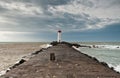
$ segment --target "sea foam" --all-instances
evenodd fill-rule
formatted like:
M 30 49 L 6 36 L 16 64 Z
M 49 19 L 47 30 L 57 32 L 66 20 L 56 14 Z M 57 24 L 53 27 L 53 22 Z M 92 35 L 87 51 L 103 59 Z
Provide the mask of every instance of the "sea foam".
M 109 64 L 108 65 L 110 68 L 113 67 L 115 71 L 119 72 L 120 74 L 120 63 L 119 65 L 115 65 Z
M 90 46 L 91 48 L 95 48 L 108 49 L 115 49 L 120 50 L 120 45 L 87 45 L 85 46 Z
M 48 48 L 52 46 L 53 45 L 48 44 L 44 44 L 39 46 L 41 47 L 39 48 Z M 7 71 L 10 70 L 10 67 L 5 70 L 0 71 L 0 76 L 4 75 L 4 73 L 5 75 Z M 33 56 L 29 56 L 31 55 L 31 53 L 25 56 L 23 56 L 19 61 L 18 60 L 15 64 L 19 63 L 21 59 L 25 59 L 26 58 L 22 58 L 25 57 L 28 57 L 28 59 Z
M 2 70 L 4 71 L 0 71 L 0 76 L 5 74 L 6 72 L 6 70 Z
M 120 49 L 120 46 L 118 45 L 96 45 L 101 48 L 112 49 Z
M 116 71 L 120 72 L 120 64 L 118 65 L 115 67 L 114 67 Z
M 53 46 L 49 44 L 45 44 L 40 46 L 42 48 L 47 48 Z

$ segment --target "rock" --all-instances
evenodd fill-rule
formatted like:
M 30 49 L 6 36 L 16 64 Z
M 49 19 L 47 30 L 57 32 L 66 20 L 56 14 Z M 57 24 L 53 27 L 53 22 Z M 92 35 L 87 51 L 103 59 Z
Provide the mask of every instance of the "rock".
M 20 61 L 11 67 L 9 68 L 11 69 L 15 68 L 21 64 L 27 61 L 23 59 L 20 60 Z

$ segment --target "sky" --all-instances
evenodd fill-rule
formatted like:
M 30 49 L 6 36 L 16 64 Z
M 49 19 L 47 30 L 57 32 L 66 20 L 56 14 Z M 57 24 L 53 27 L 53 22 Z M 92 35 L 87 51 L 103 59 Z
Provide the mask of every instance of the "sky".
M 40 42 L 44 41 L 44 42 L 57 40 L 57 32 L 58 30 L 62 30 L 62 40 L 65 41 L 81 41 L 85 42 L 94 41 L 100 41 L 105 42 L 107 41 L 120 42 L 120 0 L 0 0 L 0 42 Z

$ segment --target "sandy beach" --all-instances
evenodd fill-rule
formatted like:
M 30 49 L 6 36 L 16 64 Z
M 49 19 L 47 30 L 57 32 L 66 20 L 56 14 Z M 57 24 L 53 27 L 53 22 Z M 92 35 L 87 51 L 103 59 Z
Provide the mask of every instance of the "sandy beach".
M 5 70 L 10 67 L 12 66 L 23 57 L 28 55 L 40 49 L 46 45 L 46 43 L 4 43 L 6 44 L 2 43 L 4 44 L 0 44 L 0 73 L 1 75 L 4 71 Z

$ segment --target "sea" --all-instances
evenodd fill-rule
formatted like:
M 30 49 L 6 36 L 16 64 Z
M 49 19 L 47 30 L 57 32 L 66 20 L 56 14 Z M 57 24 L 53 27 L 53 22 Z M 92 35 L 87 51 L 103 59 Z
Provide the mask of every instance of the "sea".
M 89 56 L 97 58 L 100 62 L 106 62 L 107 63 L 109 67 L 113 67 L 115 71 L 120 72 L 120 42 L 78 42 L 78 44 L 86 46 L 90 46 L 88 47 L 80 47 L 76 49 L 83 53 L 89 55 Z M 1 44 L 6 44 L 6 45 L 11 43 L 0 43 Z M 1 73 L 0 71 L 0 75 L 2 75 L 3 72 L 4 74 L 4 71 L 2 71 Z M 2 63 L 1 60 L 0 63 Z M 47 44 L 46 47 L 48 46 Z M 0 56 L 1 58 L 1 54 Z M 8 69 L 7 67 L 6 69 Z M 7 56 L 6 57 L 7 59 Z
M 96 58 L 101 62 L 106 62 L 107 63 L 109 67 L 113 67 L 115 71 L 120 72 L 120 42 L 81 42 L 78 44 L 82 45 L 89 46 L 91 47 L 81 47 L 77 49 L 79 50 L 83 53 Z

